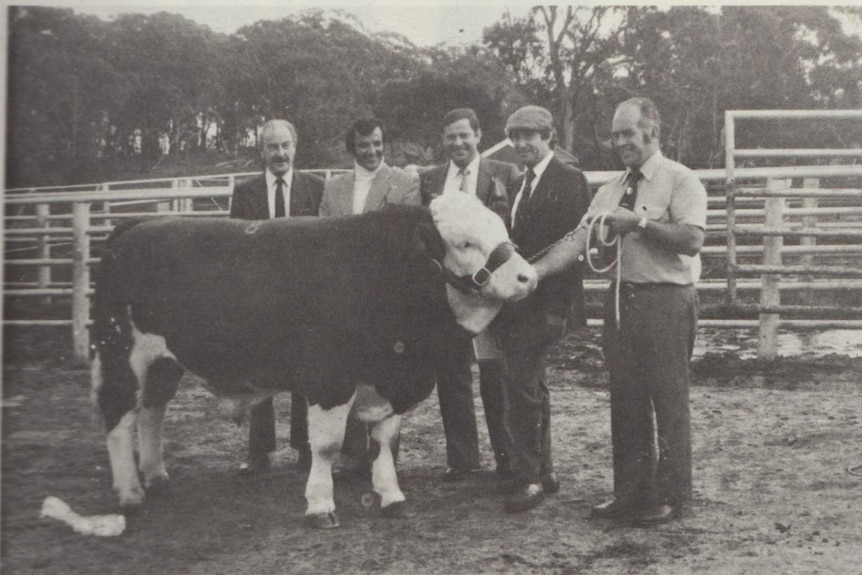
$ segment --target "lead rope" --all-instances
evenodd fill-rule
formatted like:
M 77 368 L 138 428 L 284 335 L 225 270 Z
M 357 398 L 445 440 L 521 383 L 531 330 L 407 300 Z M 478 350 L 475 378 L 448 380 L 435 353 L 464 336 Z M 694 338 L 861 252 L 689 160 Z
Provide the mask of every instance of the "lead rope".
M 604 268 L 597 267 L 592 258 L 591 251 L 591 240 L 596 223 L 603 227 L 606 218 L 611 212 L 603 212 L 588 221 L 584 222 L 561 238 L 541 250 L 527 259 L 528 263 L 533 263 L 556 246 L 570 239 L 575 233 L 584 228 L 587 230 L 586 253 L 586 261 L 593 272 L 601 274 L 606 272 L 616 265 L 615 289 L 615 326 L 618 331 L 620 327 L 620 304 L 621 266 L 616 264 L 621 263 L 622 247 L 621 237 L 617 234 L 611 241 L 598 237 L 597 241 L 604 247 L 616 246 L 616 254 L 614 259 Z

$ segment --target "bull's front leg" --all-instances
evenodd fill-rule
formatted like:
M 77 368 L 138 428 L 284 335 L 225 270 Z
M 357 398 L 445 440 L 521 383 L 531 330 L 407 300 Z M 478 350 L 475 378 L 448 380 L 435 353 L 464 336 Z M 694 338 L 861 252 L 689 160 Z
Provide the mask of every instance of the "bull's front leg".
M 338 527 L 339 523 L 336 514 L 333 493 L 332 464 L 340 451 L 344 438 L 347 419 L 355 396 L 348 403 L 325 410 L 318 405 L 309 405 L 308 416 L 309 439 L 312 456 L 312 461 L 305 492 L 308 505 L 306 512 L 306 521 L 312 527 L 324 529 Z
M 406 499 L 399 486 L 396 473 L 393 452 L 393 448 L 399 433 L 402 419 L 400 415 L 393 414 L 372 425 L 371 436 L 380 446 L 379 453 L 372 465 L 372 481 L 375 492 L 381 497 L 382 514 L 386 517 L 400 517 L 404 515 L 404 503 Z

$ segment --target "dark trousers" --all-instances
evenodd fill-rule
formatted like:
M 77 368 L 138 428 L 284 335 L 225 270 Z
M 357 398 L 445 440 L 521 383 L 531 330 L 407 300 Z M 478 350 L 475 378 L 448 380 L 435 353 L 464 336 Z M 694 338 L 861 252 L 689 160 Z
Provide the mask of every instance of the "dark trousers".
M 437 390 L 446 441 L 447 466 L 454 469 L 466 471 L 479 468 L 478 434 L 476 420 L 471 371 L 473 355 L 472 341 L 466 337 L 452 341 L 446 358 L 438 367 Z M 480 361 L 480 391 L 489 431 L 489 435 L 498 469 L 508 469 L 509 459 L 507 453 L 507 434 L 503 417 L 505 397 L 503 389 L 503 376 L 506 364 L 501 360 Z
M 521 481 L 532 484 L 540 483 L 542 477 L 554 472 L 551 444 L 550 421 L 550 396 L 546 381 L 547 359 L 552 347 L 559 341 L 565 330 L 565 320 L 546 322 L 544 318 L 535 325 L 524 325 L 523 329 L 504 339 L 504 351 L 508 368 L 505 383 L 507 409 L 505 419 L 511 438 L 512 469 L 515 475 Z
M 275 418 L 273 399 L 269 398 L 252 407 L 250 414 L 249 429 L 248 462 L 258 461 L 267 458 L 269 454 L 276 449 Z M 290 445 L 299 452 L 309 449 L 308 444 L 307 415 L 308 410 L 305 398 L 298 394 L 291 394 L 290 437 Z
M 274 406 L 271 397 L 253 407 L 250 416 L 248 461 L 257 461 L 265 458 L 276 448 Z M 369 437 L 367 424 L 350 415 L 347 422 L 344 442 L 341 449 L 342 465 L 348 468 L 360 468 L 369 466 L 376 453 L 369 449 Z M 309 450 L 308 421 L 308 403 L 302 394 L 291 393 L 290 433 L 290 446 L 301 454 Z M 393 454 L 397 462 L 399 441 L 397 437 L 393 449 Z
M 615 325 L 614 294 L 612 288 L 605 302 L 603 339 L 603 353 L 610 372 L 611 420 L 614 472 L 614 497 L 619 501 L 636 504 L 680 504 L 690 499 L 692 486 L 689 398 L 690 361 L 697 327 L 697 299 L 694 287 L 665 284 L 647 284 L 632 286 L 624 283 L 621 290 L 619 330 Z

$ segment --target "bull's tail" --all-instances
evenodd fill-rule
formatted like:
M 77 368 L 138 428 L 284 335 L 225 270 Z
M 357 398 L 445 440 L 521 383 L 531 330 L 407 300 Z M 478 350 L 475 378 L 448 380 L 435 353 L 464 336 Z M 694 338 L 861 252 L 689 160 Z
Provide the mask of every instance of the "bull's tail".
M 95 353 L 91 368 L 91 398 L 107 430 L 112 430 L 124 415 L 136 407 L 138 386 L 129 362 L 129 357 L 133 341 L 132 326 L 129 314 L 130 302 L 126 299 L 117 260 L 116 239 L 141 221 L 131 220 L 122 223 L 116 227 L 106 242 L 102 257 L 95 271 L 95 284 L 93 322 L 93 333 Z

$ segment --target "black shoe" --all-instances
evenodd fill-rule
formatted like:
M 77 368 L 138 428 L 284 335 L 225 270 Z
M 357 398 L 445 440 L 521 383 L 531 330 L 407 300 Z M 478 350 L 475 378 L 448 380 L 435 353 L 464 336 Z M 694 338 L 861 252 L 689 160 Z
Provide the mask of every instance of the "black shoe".
M 264 456 L 263 458 L 254 458 L 241 464 L 238 470 L 238 475 L 245 477 L 250 477 L 262 474 L 270 470 L 271 464 L 268 456 Z
M 467 470 L 448 467 L 441 477 L 441 481 L 449 483 L 462 481 L 466 479 L 472 474 L 480 470 L 477 468 Z
M 640 526 L 649 526 L 663 524 L 671 521 L 679 516 L 680 511 L 680 507 L 665 504 L 649 506 L 634 517 L 634 524 Z
M 504 508 L 506 512 L 511 514 L 524 512 L 533 509 L 542 503 L 545 497 L 541 484 L 528 484 L 509 498 L 505 503 Z
M 542 477 L 541 481 L 544 493 L 548 495 L 557 494 L 560 490 L 560 482 L 555 473 L 553 472 Z
M 592 507 L 591 514 L 591 518 L 608 519 L 619 519 L 634 516 L 638 510 L 636 506 L 632 504 L 623 503 L 615 499 L 613 499 Z

